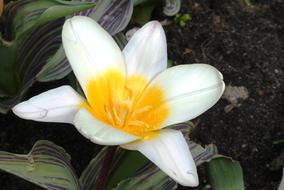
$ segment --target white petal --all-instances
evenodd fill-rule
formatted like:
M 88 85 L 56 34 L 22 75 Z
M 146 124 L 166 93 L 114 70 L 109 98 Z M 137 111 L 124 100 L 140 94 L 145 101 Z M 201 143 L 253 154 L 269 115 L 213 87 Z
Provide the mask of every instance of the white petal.
M 129 75 L 138 74 L 144 76 L 147 80 L 151 80 L 158 73 L 162 71 L 167 68 L 167 50 L 166 39 L 164 31 L 161 25 L 158 21 L 153 21 L 148 23 L 138 30 L 130 40 L 126 47 L 125 47 L 123 51 L 127 67 L 127 74 Z
M 28 100 L 17 105 L 12 109 L 15 114 L 20 117 L 24 119 L 46 122 L 56 122 L 69 123 L 73 123 L 74 117 L 78 110 L 83 100 L 83 98 L 74 90 L 69 86 L 62 86 L 57 88 L 47 91 L 36 96 Z
M 168 129 L 163 129 L 157 137 L 154 137 L 147 140 L 122 145 L 122 147 L 131 150 L 138 150 L 143 154 L 163 171 L 177 182 L 182 185 L 187 186 L 198 186 L 199 183 L 198 178 L 196 167 L 188 146 L 182 133 L 179 131 Z
M 123 131 L 119 130 L 99 121 L 86 110 L 86 109 L 82 109 L 76 114 L 74 122 L 75 126 L 81 134 L 93 142 L 97 144 L 104 145 L 117 145 L 127 143 L 138 139 L 139 138 L 135 136 L 127 133 Z
M 193 64 L 189 65 L 181 65 L 170 68 L 158 75 L 153 81 L 150 85 L 158 85 L 164 91 L 165 101 L 168 106 L 169 114 L 166 120 L 161 127 L 163 127 L 174 124 L 190 120 L 198 116 L 210 108 L 218 101 L 222 94 L 225 86 L 223 80 L 222 74 L 218 70 L 212 66 L 205 64 Z
M 64 24 L 62 34 L 63 46 L 67 57 L 71 65 L 73 70 L 84 91 L 86 86 L 91 78 L 101 73 L 106 70 L 111 69 L 118 70 L 124 73 L 125 71 L 125 67 L 123 55 L 121 51 L 118 46 L 109 34 L 98 24 L 92 19 L 87 17 L 81 16 L 75 16 L 70 19 L 66 20 Z

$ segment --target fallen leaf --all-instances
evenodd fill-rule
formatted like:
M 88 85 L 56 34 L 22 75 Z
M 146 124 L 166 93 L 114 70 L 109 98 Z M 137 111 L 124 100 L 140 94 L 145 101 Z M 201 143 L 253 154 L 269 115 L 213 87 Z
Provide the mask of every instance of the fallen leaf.
M 2 15 L 4 7 L 4 3 L 3 0 L 0 0 L 0 18 Z
M 235 86 L 227 85 L 223 95 L 222 98 L 227 100 L 230 104 L 225 107 L 224 110 L 227 113 L 231 111 L 233 109 L 237 107 L 240 107 L 242 101 L 247 99 L 249 97 L 249 93 L 247 88 L 243 86 Z
M 186 48 L 183 53 L 184 55 L 189 54 L 190 54 L 194 51 L 192 49 Z

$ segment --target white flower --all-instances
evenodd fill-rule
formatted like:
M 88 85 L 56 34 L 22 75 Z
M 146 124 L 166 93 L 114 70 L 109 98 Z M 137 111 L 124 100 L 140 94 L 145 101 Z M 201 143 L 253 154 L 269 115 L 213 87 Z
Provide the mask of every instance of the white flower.
M 224 83 L 221 73 L 210 65 L 202 64 L 180 65 L 167 69 L 167 51 L 165 34 L 159 22 L 155 21 L 150 22 L 136 32 L 122 52 L 109 34 L 94 21 L 88 17 L 76 16 L 65 21 L 62 34 L 63 44 L 67 57 L 80 84 L 85 94 L 86 99 L 77 94 L 70 86 L 63 86 L 43 93 L 17 105 L 13 109 L 14 113 L 21 118 L 47 122 L 61 122 L 74 124 L 80 133 L 95 143 L 103 145 L 117 145 L 130 150 L 138 150 L 178 183 L 185 186 L 197 186 L 199 182 L 196 167 L 186 142 L 181 132 L 165 128 L 170 125 L 187 121 L 196 117 L 211 107 L 217 102 L 224 90 Z

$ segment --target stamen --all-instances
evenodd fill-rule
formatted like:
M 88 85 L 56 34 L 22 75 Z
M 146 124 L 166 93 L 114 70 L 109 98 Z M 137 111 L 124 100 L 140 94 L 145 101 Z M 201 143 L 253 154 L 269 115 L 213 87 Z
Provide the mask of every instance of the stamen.
M 135 126 L 148 128 L 149 130 L 150 126 L 148 124 L 142 121 L 136 120 L 132 121 L 131 122 L 130 120 L 129 125 Z
M 128 94 L 126 96 L 128 100 L 132 100 L 134 94 L 132 89 L 128 86 L 126 86 L 125 88 L 125 92 Z
M 113 101 L 112 112 L 114 117 L 113 120 L 115 120 L 119 127 L 120 126 L 121 126 L 122 121 L 121 120 L 120 116 L 119 115 L 120 110 L 118 109 L 120 108 L 119 104 L 115 99 L 113 96 L 112 101 Z
M 153 86 L 143 93 L 143 90 L 146 86 L 148 81 L 141 76 L 131 76 L 125 80 L 125 76 L 121 73 L 115 70 L 111 70 L 96 78 L 88 84 L 87 94 L 88 100 L 93 106 L 89 108 L 93 115 L 101 121 L 126 132 L 137 136 L 144 137 L 151 131 L 159 128 L 160 124 L 166 117 L 168 113 L 168 107 L 163 105 L 163 109 L 158 108 L 164 103 L 163 92 L 158 86 Z
M 104 110 L 106 114 L 108 120 L 113 126 L 115 123 L 113 119 L 112 115 L 108 110 L 108 108 L 105 102 L 104 105 Z
M 146 106 L 145 106 L 141 108 L 134 111 L 133 114 L 135 115 L 150 111 L 153 107 L 149 105 L 148 105 Z

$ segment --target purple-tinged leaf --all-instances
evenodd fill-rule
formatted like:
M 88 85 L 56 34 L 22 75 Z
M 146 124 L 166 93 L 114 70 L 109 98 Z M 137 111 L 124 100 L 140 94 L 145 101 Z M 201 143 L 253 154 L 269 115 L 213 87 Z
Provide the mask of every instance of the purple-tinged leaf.
M 167 175 L 154 165 L 151 163 L 149 163 L 138 171 L 135 176 L 129 178 L 122 181 L 114 188 L 111 189 L 114 190 L 121 190 L 130 189 L 149 190 L 172 190 L 177 189 L 177 183 L 173 180 L 167 176 Z
M 80 13 L 80 15 L 88 16 L 92 18 L 97 21 L 100 25 L 112 35 L 113 35 L 121 31 L 126 27 L 129 22 L 130 21 L 133 10 L 133 4 L 131 0 L 81 0 L 84 2 L 91 2 L 96 3 L 96 7 L 92 9 L 87 10 Z
M 41 141 L 36 142 L 29 154 L 23 155 L 0 151 L 0 170 L 2 170 L 20 177 L 24 179 L 42 187 L 49 190 L 81 190 L 81 186 L 77 177 L 70 163 L 70 156 L 66 153 L 64 149 L 48 141 L 41 140 Z
M 163 11 L 165 15 L 169 16 L 173 16 L 178 13 L 181 7 L 181 0 L 165 0 L 165 5 Z

